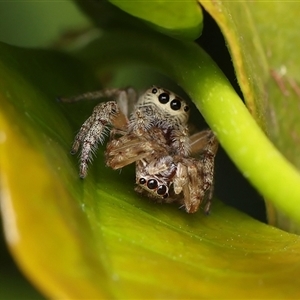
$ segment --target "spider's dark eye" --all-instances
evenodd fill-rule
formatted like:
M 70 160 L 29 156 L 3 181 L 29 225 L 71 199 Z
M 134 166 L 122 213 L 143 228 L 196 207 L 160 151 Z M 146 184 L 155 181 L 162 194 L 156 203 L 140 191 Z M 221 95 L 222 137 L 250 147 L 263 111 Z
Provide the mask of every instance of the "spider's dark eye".
M 158 98 L 160 103 L 165 104 L 169 102 L 169 95 L 167 93 L 164 93 L 160 94 Z
M 155 88 L 153 88 L 152 91 L 153 94 L 156 94 L 157 93 L 157 89 Z
M 172 110 L 179 110 L 181 107 L 181 101 L 177 99 L 175 99 L 171 101 L 170 106 Z
M 167 193 L 165 194 L 164 194 L 163 198 L 165 198 L 165 199 L 169 197 L 169 194 Z
M 158 184 L 156 180 L 154 179 L 150 179 L 147 183 L 147 187 L 150 189 L 154 189 L 157 188 Z
M 185 112 L 189 111 L 189 106 L 185 106 L 184 109 Z
M 145 184 L 146 183 L 146 179 L 144 178 L 140 178 L 139 181 L 140 184 Z
M 162 185 L 158 187 L 157 192 L 158 195 L 164 195 L 166 193 L 167 189 L 168 188 L 164 185 Z

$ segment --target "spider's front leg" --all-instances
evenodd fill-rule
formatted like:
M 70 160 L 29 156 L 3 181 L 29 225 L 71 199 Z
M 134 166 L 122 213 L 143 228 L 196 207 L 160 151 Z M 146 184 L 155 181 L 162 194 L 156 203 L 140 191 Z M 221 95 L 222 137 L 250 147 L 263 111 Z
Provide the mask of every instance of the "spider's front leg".
M 81 146 L 79 173 L 81 178 L 85 178 L 87 174 L 88 164 L 91 160 L 93 155 L 97 149 L 99 143 L 103 143 L 106 134 L 110 126 L 115 126 L 118 122 L 118 126 L 123 123 L 125 127 L 127 123 L 127 118 L 121 113 L 116 102 L 114 101 L 108 101 L 110 102 L 102 103 L 98 104 L 94 109 L 92 114 L 84 123 L 76 136 L 71 149 L 71 154 L 76 154 Z
M 71 154 L 76 154 L 81 146 L 79 174 L 81 178 L 84 178 L 87 174 L 88 163 L 92 160 L 92 154 L 96 151 L 98 144 L 103 142 L 108 129 L 113 128 L 115 132 L 126 132 L 128 125 L 128 116 L 134 105 L 137 99 L 137 96 L 135 90 L 131 88 L 126 89 L 106 89 L 94 92 L 90 92 L 70 98 L 60 98 L 60 102 L 71 103 L 86 100 L 93 100 L 103 98 L 113 98 L 117 101 L 111 101 L 98 104 L 93 110 L 92 114 L 84 123 L 76 136 L 71 149 Z

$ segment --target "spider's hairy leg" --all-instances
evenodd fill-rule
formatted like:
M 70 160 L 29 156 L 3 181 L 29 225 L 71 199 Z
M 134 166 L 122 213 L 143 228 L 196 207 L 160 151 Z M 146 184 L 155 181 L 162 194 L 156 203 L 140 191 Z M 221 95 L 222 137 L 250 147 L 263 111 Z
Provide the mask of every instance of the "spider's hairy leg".
M 133 133 L 126 134 L 117 139 L 113 139 L 107 144 L 106 153 L 106 165 L 114 169 L 118 169 L 137 161 L 151 156 L 154 153 L 158 153 L 162 152 L 165 156 L 167 153 L 166 142 L 162 130 L 154 127 L 145 132 L 144 130 L 144 134 L 140 136 Z
M 205 130 L 194 134 L 191 137 L 191 149 L 192 155 L 200 155 L 199 166 L 201 170 L 201 175 L 203 179 L 202 185 L 202 189 L 205 193 L 206 201 L 204 208 L 204 212 L 207 214 L 209 213 L 212 200 L 213 193 L 214 187 L 214 162 L 216 153 L 218 149 L 218 142 L 214 133 L 210 130 Z
M 110 101 L 105 103 L 101 103 L 94 107 L 92 114 L 84 123 L 76 136 L 71 149 L 71 154 L 77 153 L 81 146 L 79 174 L 81 178 L 86 177 L 88 165 L 92 158 L 92 154 L 96 151 L 98 144 L 103 142 L 106 134 L 109 127 L 113 128 L 113 134 L 117 133 L 123 136 L 127 130 L 128 124 L 128 116 L 131 109 L 132 110 L 137 99 L 137 95 L 134 89 L 130 88 L 125 89 L 108 89 L 92 92 L 69 98 L 61 98 L 60 101 L 70 103 L 85 100 L 93 100 L 103 98 L 114 98 L 115 101 Z
M 207 192 L 207 196 L 206 203 L 204 207 L 204 212 L 207 216 L 210 212 L 210 208 L 212 203 L 213 194 L 214 190 L 214 186 L 213 181 L 210 187 Z
M 189 175 L 189 184 L 188 182 L 190 196 L 188 197 L 185 196 L 185 207 L 187 212 L 189 213 L 193 213 L 197 211 L 200 205 L 204 199 L 205 191 L 203 187 L 202 179 L 199 167 L 201 168 L 202 167 L 196 164 L 199 162 L 194 161 L 193 163 L 189 164 L 187 164 L 187 171 Z
M 117 140 L 113 140 L 108 143 L 106 151 L 106 165 L 114 169 L 119 169 L 134 162 L 142 159 L 146 157 L 151 149 L 151 142 L 146 140 L 142 140 L 136 137 L 124 136 L 124 140 L 122 137 Z
M 218 142 L 215 136 L 216 135 L 212 135 L 207 144 L 204 148 L 201 155 L 202 159 L 201 160 L 203 165 L 202 169 L 203 175 L 203 186 L 205 190 L 206 188 L 206 196 L 207 194 L 206 204 L 204 208 L 204 212 L 207 214 L 209 213 L 214 189 L 214 165 L 215 157 L 218 147 Z
M 162 147 L 157 141 L 151 140 L 144 136 L 137 136 L 128 134 L 123 136 L 118 139 L 113 140 L 108 143 L 106 151 L 106 165 L 114 169 L 118 169 L 137 161 L 141 160 L 150 156 L 154 153 L 161 152 L 165 155 L 167 154 L 165 147 Z
M 98 144 L 103 142 L 109 126 L 114 124 L 116 118 L 123 118 L 126 122 L 126 117 L 119 111 L 119 107 L 115 101 L 108 101 L 110 102 L 101 103 L 97 105 L 94 109 L 92 114 L 84 123 L 76 136 L 71 150 L 71 154 L 76 154 L 81 145 L 80 164 L 80 170 L 79 174 L 81 178 L 85 177 L 87 173 L 88 164 L 92 158 L 92 154 L 94 153 L 97 148 Z
M 195 213 L 198 209 L 204 198 L 205 191 L 202 187 L 201 166 L 200 162 L 190 158 L 186 158 L 177 164 L 177 170 L 176 175 L 173 182 L 174 186 L 174 190 L 175 194 L 179 194 L 179 193 L 183 192 L 183 202 L 185 209 L 188 213 Z
M 218 142 L 213 132 L 209 129 L 194 133 L 190 138 L 190 145 L 191 155 L 196 155 L 202 152 L 206 149 L 209 149 L 212 153 L 216 153 L 217 151 L 218 146 Z
M 112 88 L 114 89 L 106 89 L 90 92 L 85 93 L 71 97 L 58 97 L 58 101 L 66 103 L 72 103 L 81 101 L 92 100 L 96 100 L 104 98 L 114 98 L 119 105 L 122 112 L 123 112 L 123 107 L 122 103 L 126 102 L 133 103 L 131 102 L 136 102 L 137 97 L 136 93 L 134 89 L 130 87 L 123 89 Z M 125 110 L 127 109 L 126 107 Z

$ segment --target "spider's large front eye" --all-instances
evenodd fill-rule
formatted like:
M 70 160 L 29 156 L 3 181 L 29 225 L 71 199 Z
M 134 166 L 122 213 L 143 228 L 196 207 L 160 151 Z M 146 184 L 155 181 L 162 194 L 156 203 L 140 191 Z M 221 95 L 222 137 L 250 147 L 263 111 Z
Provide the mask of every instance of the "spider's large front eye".
M 157 192 L 158 195 L 164 195 L 167 191 L 167 187 L 164 185 L 162 185 L 158 187 Z
M 169 102 L 169 94 L 165 93 L 161 93 L 163 94 L 160 94 L 158 98 L 160 103 L 165 104 Z
M 158 184 L 156 180 L 154 179 L 150 179 L 147 183 L 147 187 L 150 189 L 154 189 L 157 188 Z
M 179 110 L 181 107 L 181 101 L 177 99 L 175 99 L 171 101 L 170 106 L 172 110 Z

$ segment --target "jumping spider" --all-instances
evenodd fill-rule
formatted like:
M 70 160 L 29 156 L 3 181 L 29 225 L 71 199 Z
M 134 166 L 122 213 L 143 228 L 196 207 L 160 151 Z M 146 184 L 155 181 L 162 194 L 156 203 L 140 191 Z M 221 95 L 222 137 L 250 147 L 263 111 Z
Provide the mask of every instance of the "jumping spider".
M 204 209 L 205 213 L 209 213 L 213 190 L 214 160 L 218 145 L 216 138 L 211 130 L 204 130 L 189 136 L 188 124 L 189 114 L 189 107 L 185 101 L 170 91 L 154 86 L 139 97 L 133 88 L 121 89 L 107 89 L 81 95 L 71 98 L 62 98 L 62 102 L 75 102 L 87 99 L 112 98 L 116 100 L 100 103 L 95 107 L 92 114 L 84 123 L 76 136 L 72 147 L 71 154 L 76 154 L 81 147 L 79 174 L 82 179 L 87 175 L 88 164 L 91 160 L 93 154 L 97 149 L 98 144 L 103 142 L 106 134 L 110 128 L 110 137 L 105 153 L 106 165 L 114 169 L 118 169 L 135 162 L 136 166 L 136 191 L 160 202 L 170 203 L 175 201 L 180 203 L 188 213 L 195 213 L 202 202 L 206 201 Z

